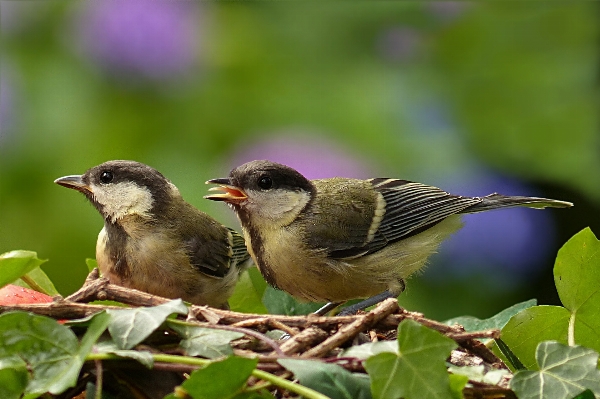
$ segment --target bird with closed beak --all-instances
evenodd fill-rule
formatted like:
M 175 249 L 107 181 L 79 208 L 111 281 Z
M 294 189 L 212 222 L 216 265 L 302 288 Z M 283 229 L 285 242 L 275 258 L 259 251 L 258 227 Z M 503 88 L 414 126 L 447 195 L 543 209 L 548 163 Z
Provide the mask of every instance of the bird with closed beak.
M 451 194 L 432 186 L 404 180 L 385 178 L 363 180 L 337 177 L 325 179 L 309 180 L 292 168 L 278 163 L 263 160 L 249 162 L 232 170 L 227 178 L 212 179 L 206 183 L 219 185 L 208 190 L 221 192 L 204 197 L 216 201 L 225 201 L 236 213 L 241 223 L 249 252 L 268 283 L 289 293 L 300 300 L 331 303 L 321 313 L 350 299 L 370 298 L 355 306 L 343 311 L 347 314 L 376 303 L 384 298 L 398 296 L 404 288 L 404 280 L 425 265 L 429 256 L 436 251 L 439 244 L 462 226 L 460 215 L 516 206 L 536 208 L 553 207 L 571 207 L 572 203 L 550 199 L 518 196 L 506 196 L 494 193 L 483 197 L 468 197 Z
M 116 160 L 106 162 L 88 170 L 82 175 L 65 176 L 55 180 L 56 184 L 82 192 L 104 218 L 104 225 L 97 238 L 96 257 L 101 274 L 112 283 L 169 298 L 179 298 L 195 304 L 225 308 L 241 272 L 251 262 L 243 237 L 192 206 L 183 199 L 177 187 L 156 170 L 142 163 L 131 161 Z

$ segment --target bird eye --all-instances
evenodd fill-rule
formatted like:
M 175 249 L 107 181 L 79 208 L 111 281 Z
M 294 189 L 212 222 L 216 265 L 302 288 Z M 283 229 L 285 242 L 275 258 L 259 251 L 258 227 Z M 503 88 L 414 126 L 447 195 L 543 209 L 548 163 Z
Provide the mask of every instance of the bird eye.
M 100 176 L 100 179 L 101 183 L 106 184 L 110 183 L 113 179 L 113 173 L 110 171 L 103 171 Z
M 266 190 L 271 188 L 273 183 L 272 184 L 272 179 L 268 176 L 263 176 L 259 178 L 258 182 L 258 186 L 261 188 Z

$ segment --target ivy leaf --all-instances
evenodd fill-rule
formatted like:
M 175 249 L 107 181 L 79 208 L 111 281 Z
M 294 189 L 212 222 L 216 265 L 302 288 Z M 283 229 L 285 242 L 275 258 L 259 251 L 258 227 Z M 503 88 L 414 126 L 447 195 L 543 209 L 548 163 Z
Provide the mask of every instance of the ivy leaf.
M 372 342 L 354 346 L 352 346 L 341 353 L 339 357 L 351 357 L 361 359 L 363 360 L 380 353 L 389 352 L 393 353 L 398 354 L 398 344 L 396 340 L 391 341 L 384 341 Z
M 180 344 L 188 356 L 201 356 L 207 358 L 216 358 L 233 354 L 233 350 L 230 344 L 231 341 L 243 337 L 243 333 L 238 332 L 191 326 L 176 324 L 178 323 L 168 323 L 170 328 L 176 331 L 183 339 Z
M 511 317 L 523 310 L 537 305 L 537 299 L 532 299 L 527 301 L 516 304 L 506 309 L 487 319 L 480 319 L 470 316 L 463 316 L 447 320 L 444 323 L 450 326 L 456 324 L 462 325 L 466 331 L 477 331 L 496 328 L 501 329 L 507 324 Z
M 108 340 L 106 341 L 98 342 L 93 348 L 93 353 L 107 353 L 116 355 L 120 357 L 133 359 L 137 361 L 146 367 L 150 369 L 152 368 L 154 363 L 152 355 L 149 351 L 131 350 L 123 350 L 118 348 L 114 341 Z
M 0 288 L 8 284 L 13 282 L 22 276 L 44 263 L 46 260 L 38 259 L 35 251 L 14 250 L 0 255 Z
M 600 317 L 597 311 L 600 307 L 600 243 L 588 227 L 574 236 L 559 250 L 554 269 L 555 281 L 559 295 L 565 307 L 547 306 L 538 306 L 527 309 L 514 316 L 502 330 L 502 339 L 525 366 L 530 369 L 537 369 L 535 354 L 538 343 L 549 340 L 586 346 L 600 352 Z
M 558 293 L 562 303 L 571 313 L 571 318 L 569 322 L 569 327 L 573 334 L 570 342 L 600 351 L 600 317 L 597 312 L 600 307 L 600 242 L 593 233 L 590 228 L 586 228 L 574 236 L 559 250 L 554 269 L 554 278 Z
M 450 386 L 450 382 L 446 368 L 445 362 L 451 351 L 456 348 L 457 344 L 448 338 L 411 320 L 403 320 L 398 327 L 398 354 L 390 353 L 381 353 L 366 360 L 365 367 L 371 378 L 371 384 L 373 396 L 378 399 L 396 399 L 401 397 L 407 399 L 417 398 L 421 399 L 434 398 L 455 398 Z
M 248 313 L 264 314 L 268 313 L 267 309 L 261 300 L 267 285 L 265 281 L 256 267 L 251 267 L 242 273 L 235 287 L 234 293 L 229 299 L 229 303 L 231 310 L 239 312 Z
M 600 370 L 597 369 L 598 353 L 591 349 L 580 346 L 571 347 L 554 341 L 546 341 L 539 344 L 535 354 L 539 367 L 539 371 L 518 371 L 511 381 L 510 385 L 520 399 L 571 398 L 590 388 L 596 397 L 600 397 Z
M 54 296 L 59 294 L 54 285 L 47 275 L 40 267 L 37 267 L 32 270 L 19 278 L 14 284 L 33 289 L 37 291 L 45 294 L 49 296 Z
M 165 321 L 169 315 L 174 313 L 187 315 L 188 309 L 181 299 L 176 299 L 160 305 L 152 307 L 143 307 L 131 309 L 110 309 L 106 311 L 111 317 L 111 321 L 108 327 L 110 333 L 114 341 L 117 345 L 119 349 L 130 349 L 145 339 Z
M 228 399 L 236 397 L 237 395 L 246 384 L 247 380 L 258 363 L 258 359 L 251 359 L 232 356 L 220 361 L 214 362 L 201 369 L 194 371 L 186 381 L 179 387 L 184 390 L 194 399 Z
M 281 359 L 277 361 L 287 369 L 292 371 L 301 384 L 325 395 L 333 399 L 371 399 L 370 378 L 364 374 L 352 373 L 340 366 L 335 364 L 329 364 L 317 361 L 298 359 Z
M 263 302 L 267 309 L 269 314 L 292 315 L 305 315 L 313 312 L 317 310 L 321 307 L 321 304 L 311 303 L 303 303 L 298 301 L 284 291 L 276 289 L 268 285 L 263 296 Z
M 536 306 L 522 311 L 513 317 L 502 330 L 502 339 L 523 364 L 528 369 L 536 369 L 535 353 L 538 343 L 543 341 L 554 340 L 567 344 L 567 326 L 569 321 L 570 315 L 568 310 L 562 307 L 554 306 Z
M 0 358 L 20 357 L 26 363 L 31 375 L 25 391 L 25 398 L 34 398 L 46 392 L 53 394 L 58 394 L 75 385 L 85 358 L 89 353 L 93 344 L 107 327 L 108 323 L 108 317 L 104 312 L 97 315 L 79 344 L 76 336 L 70 329 L 57 323 L 54 319 L 23 312 L 8 312 L 0 316 L 0 340 L 3 344 L 0 348 Z
M 492 385 L 497 385 L 502 379 L 505 375 L 509 374 L 509 371 L 504 369 L 492 369 L 486 373 L 483 365 L 478 366 L 449 366 L 448 371 L 456 375 L 460 375 L 468 377 L 468 380 L 470 380 Z
M 0 398 L 7 399 L 19 399 L 24 391 L 28 383 L 28 375 L 27 364 L 24 360 L 14 354 L 13 356 L 0 359 Z

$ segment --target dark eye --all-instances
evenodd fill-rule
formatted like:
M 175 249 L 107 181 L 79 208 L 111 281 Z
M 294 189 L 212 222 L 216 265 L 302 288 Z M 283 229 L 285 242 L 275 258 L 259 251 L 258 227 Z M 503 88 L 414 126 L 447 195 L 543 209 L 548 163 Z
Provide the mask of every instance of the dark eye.
M 105 184 L 110 183 L 113 179 L 113 173 L 110 171 L 102 171 L 100 175 L 100 179 L 101 183 Z
M 259 187 L 266 190 L 271 188 L 273 183 L 272 184 L 272 179 L 268 176 L 263 176 L 259 178 L 258 183 L 257 183 Z

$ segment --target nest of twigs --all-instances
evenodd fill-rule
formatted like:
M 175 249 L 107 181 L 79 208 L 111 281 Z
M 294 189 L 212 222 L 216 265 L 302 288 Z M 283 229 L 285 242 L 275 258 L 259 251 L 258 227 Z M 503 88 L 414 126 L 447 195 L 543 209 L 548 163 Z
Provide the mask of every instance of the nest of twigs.
M 242 313 L 202 306 L 191 306 L 186 321 L 202 327 L 230 330 L 244 333 L 245 337 L 231 342 L 235 355 L 259 358 L 258 369 L 292 380 L 293 376 L 276 361 L 283 358 L 318 359 L 322 361 L 339 365 L 352 372 L 365 373 L 363 362 L 359 359 L 338 356 L 341 352 L 351 346 L 371 342 L 396 339 L 398 324 L 406 319 L 411 319 L 452 339 L 458 344 L 458 349 L 453 352 L 447 362 L 459 366 L 484 366 L 486 370 L 507 369 L 506 365 L 486 346 L 479 339 L 499 338 L 499 330 L 495 329 L 476 332 L 467 332 L 459 325 L 451 326 L 426 318 L 422 314 L 408 311 L 400 307 L 395 299 L 387 299 L 376 306 L 373 310 L 355 315 L 326 317 L 313 315 L 301 316 L 291 316 Z M 57 298 L 53 303 L 24 305 L 3 306 L 1 311 L 20 310 L 63 320 L 79 319 L 116 306 L 90 303 L 96 301 L 115 301 L 134 307 L 159 305 L 170 301 L 168 299 L 111 284 L 105 278 L 99 278 L 97 271 L 92 271 L 79 291 L 66 298 Z M 138 381 L 137 388 L 127 387 L 129 393 L 120 393 L 113 397 L 153 398 L 173 390 L 195 367 L 187 365 L 163 364 L 156 362 L 150 375 L 147 370 L 144 378 L 156 380 L 155 373 L 168 373 L 182 378 L 158 378 L 171 385 L 160 388 L 151 388 L 151 392 L 145 392 Z M 509 388 L 507 378 L 495 386 L 473 381 L 463 392 L 464 398 L 517 398 Z M 167 331 L 163 335 L 143 344 L 145 350 L 174 354 L 182 353 L 175 340 L 173 345 L 163 345 L 170 339 Z M 63 398 L 85 398 L 85 382 L 93 382 L 94 368 L 92 364 L 87 368 L 88 376 L 86 381 L 86 368 L 82 371 L 81 385 L 59 396 Z M 286 333 L 282 339 L 270 339 L 266 334 L 274 329 Z M 138 369 L 142 373 L 143 366 L 131 363 L 126 374 L 133 376 L 131 369 Z M 273 388 L 272 393 L 277 397 L 287 397 L 289 393 Z M 114 384 L 127 385 L 121 377 L 114 377 Z M 104 384 L 111 383 L 111 378 L 105 378 Z M 248 384 L 258 383 L 251 379 Z

